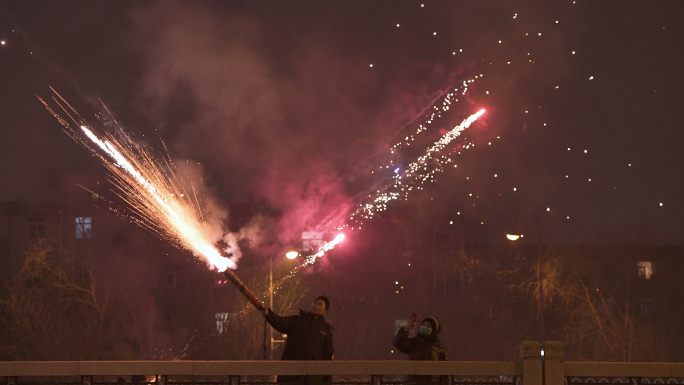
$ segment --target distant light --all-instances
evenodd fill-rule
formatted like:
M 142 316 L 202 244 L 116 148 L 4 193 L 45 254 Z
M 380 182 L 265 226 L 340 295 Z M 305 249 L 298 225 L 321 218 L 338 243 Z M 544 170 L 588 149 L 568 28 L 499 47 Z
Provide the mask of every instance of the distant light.
M 576 52 L 577 51 L 572 51 L 573 56 Z
M 450 225 L 453 225 L 453 221 L 450 221 Z
M 290 251 L 286 253 L 286 257 L 291 260 L 297 258 L 299 254 L 297 251 Z
M 373 66 L 373 64 L 370 64 L 371 69 Z
M 550 208 L 547 208 L 547 212 L 550 211 Z
M 591 76 L 590 75 L 589 80 L 593 80 L 593 78 L 595 77 Z
M 421 4 L 421 7 L 424 7 L 424 4 Z
M 398 27 L 400 27 L 400 24 L 395 25 Z
M 513 188 L 513 191 L 517 191 L 517 188 Z
M 6 43 L 4 40 L 0 42 L 1 45 L 5 45 Z
M 436 35 L 437 33 L 438 32 L 433 32 L 433 35 Z
M 395 281 L 395 284 L 398 284 L 398 281 Z
M 510 241 L 515 241 L 519 239 L 520 237 L 520 235 L 516 234 L 506 234 L 507 239 L 512 240 Z
M 663 203 L 660 203 L 661 208 L 663 205 Z
M 589 151 L 585 150 L 584 149 L 584 153 L 587 153 Z

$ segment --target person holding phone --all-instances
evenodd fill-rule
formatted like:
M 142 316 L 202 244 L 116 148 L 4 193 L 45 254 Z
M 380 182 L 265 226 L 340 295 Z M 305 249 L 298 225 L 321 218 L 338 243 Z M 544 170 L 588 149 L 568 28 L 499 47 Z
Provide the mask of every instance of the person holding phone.
M 393 345 L 403 353 L 408 355 L 409 360 L 414 361 L 448 361 L 447 352 L 437 336 L 441 331 L 440 325 L 436 318 L 432 317 L 425 318 L 421 323 L 418 334 L 414 337 L 409 337 L 409 332 L 411 328 L 415 327 L 417 318 L 414 312 L 414 316 L 411 320 L 404 328 L 400 328 L 394 338 Z M 421 375 L 419 376 L 407 376 L 406 380 L 411 383 L 416 384 L 431 384 L 438 383 L 442 380 L 439 375 Z

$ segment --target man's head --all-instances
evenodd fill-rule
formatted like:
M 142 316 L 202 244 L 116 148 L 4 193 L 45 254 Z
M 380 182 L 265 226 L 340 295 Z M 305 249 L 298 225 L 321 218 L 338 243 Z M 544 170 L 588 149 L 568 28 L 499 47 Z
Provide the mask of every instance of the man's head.
M 314 314 L 321 316 L 326 314 L 329 308 L 330 304 L 330 302 L 328 298 L 324 296 L 318 296 L 313 302 L 311 308 L 311 312 Z

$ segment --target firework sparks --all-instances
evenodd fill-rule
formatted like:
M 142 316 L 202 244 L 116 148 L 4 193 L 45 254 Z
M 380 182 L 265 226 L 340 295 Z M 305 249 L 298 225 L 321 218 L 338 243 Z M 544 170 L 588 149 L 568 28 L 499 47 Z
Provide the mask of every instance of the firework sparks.
M 432 178 L 436 172 L 442 170 L 443 165 L 452 161 L 451 157 L 444 155 L 437 157 L 436 154 L 445 148 L 484 113 L 484 108 L 469 117 L 444 135 L 426 150 L 425 154 L 412 163 L 401 173 L 399 168 L 394 169 L 393 179 L 394 183 L 376 191 L 375 196 L 370 193 L 371 203 L 360 203 L 354 212 L 350 215 L 349 220 L 357 224 L 358 228 L 363 224 L 362 219 L 371 219 L 376 212 L 387 210 L 387 203 L 393 200 L 406 199 L 413 189 L 422 189 L 419 185 Z M 424 130 L 424 126 L 420 125 L 417 134 Z M 428 163 L 435 163 L 436 166 L 428 167 Z M 430 117 L 427 123 L 430 123 L 434 117 Z M 448 103 L 444 102 L 445 106 L 448 109 Z M 469 144 L 464 148 L 468 148 L 472 144 Z
M 335 237 L 333 241 L 325 243 L 316 253 L 310 256 L 306 257 L 306 263 L 303 265 L 312 264 L 318 259 L 322 257 L 326 252 L 335 248 L 338 244 L 344 240 L 345 236 L 344 234 L 340 234 Z
M 129 203 L 139 213 L 168 236 L 178 242 L 198 256 L 206 260 L 211 266 L 215 266 L 220 271 L 224 271 L 228 268 L 235 268 L 236 264 L 234 260 L 222 256 L 209 237 L 206 224 L 201 222 L 194 207 L 188 205 L 187 201 L 179 199 L 187 194 L 179 193 L 179 185 L 170 182 L 174 179 L 168 178 L 155 162 L 146 162 L 152 159 L 150 154 L 140 148 L 137 152 L 145 155 L 139 158 L 131 149 L 121 145 L 118 141 L 100 139 L 85 126 L 81 124 L 81 128 L 88 138 L 110 156 L 115 162 L 114 166 L 107 165 L 117 178 L 121 190 L 125 192 Z
M 60 121 L 70 135 L 98 155 L 112 175 L 112 181 L 120 190 L 119 196 L 128 203 L 139 218 L 138 224 L 156 232 L 176 244 L 190 251 L 196 256 L 221 272 L 237 267 L 236 262 L 239 255 L 236 251 L 230 258 L 225 258 L 214 244 L 219 238 L 217 230 L 204 220 L 199 205 L 190 200 L 190 196 L 180 184 L 174 172 L 173 164 L 169 162 L 162 163 L 156 160 L 150 152 L 140 147 L 124 134 L 120 133 L 121 141 L 108 131 L 103 139 L 93 133 L 92 129 L 61 96 L 60 98 L 71 110 L 66 109 L 55 99 L 62 109 L 80 128 L 90 142 L 82 140 L 80 135 L 73 131 L 69 124 L 49 107 L 46 102 L 39 98 L 50 112 Z M 99 154 L 92 144 L 107 154 L 109 158 Z M 231 250 L 235 250 L 233 244 Z

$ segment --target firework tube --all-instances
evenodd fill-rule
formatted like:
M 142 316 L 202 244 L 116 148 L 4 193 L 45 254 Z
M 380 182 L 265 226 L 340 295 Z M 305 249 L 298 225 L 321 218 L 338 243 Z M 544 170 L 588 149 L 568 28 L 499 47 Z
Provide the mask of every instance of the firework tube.
M 231 281 L 246 298 L 260 311 L 266 310 L 263 304 L 246 286 L 236 275 L 229 270 L 225 270 L 223 273 L 227 279 Z

